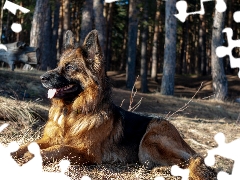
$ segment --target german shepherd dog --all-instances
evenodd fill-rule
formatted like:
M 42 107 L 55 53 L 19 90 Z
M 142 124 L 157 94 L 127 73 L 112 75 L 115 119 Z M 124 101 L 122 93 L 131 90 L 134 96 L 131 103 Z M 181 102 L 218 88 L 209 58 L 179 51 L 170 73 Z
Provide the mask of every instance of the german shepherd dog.
M 183 139 L 175 127 L 168 120 L 154 118 L 127 111 L 117 106 L 112 102 L 111 93 L 111 89 L 108 78 L 105 71 L 103 56 L 99 43 L 97 30 L 93 30 L 87 36 L 82 46 L 76 45 L 72 31 L 67 31 L 64 38 L 64 51 L 61 57 L 57 68 L 47 72 L 40 77 L 43 86 L 48 89 L 48 97 L 52 99 L 52 105 L 49 111 L 49 118 L 44 129 L 42 138 L 36 141 L 40 148 L 44 164 L 66 158 L 73 164 L 119 163 L 140 163 L 149 168 L 160 166 L 169 166 L 177 164 L 186 164 L 185 168 L 190 168 L 190 178 L 195 179 L 203 180 L 211 179 L 213 172 L 209 167 L 205 166 L 203 160 Z M 28 150 L 26 144 L 11 155 L 17 159 L 23 158 L 27 161 L 33 157 Z

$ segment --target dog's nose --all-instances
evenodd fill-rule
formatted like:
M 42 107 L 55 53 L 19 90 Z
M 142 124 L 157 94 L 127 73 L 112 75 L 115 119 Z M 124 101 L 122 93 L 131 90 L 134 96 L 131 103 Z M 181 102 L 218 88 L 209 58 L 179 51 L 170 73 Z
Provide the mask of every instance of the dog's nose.
M 49 77 L 44 74 L 40 76 L 41 81 L 45 81 L 49 80 Z

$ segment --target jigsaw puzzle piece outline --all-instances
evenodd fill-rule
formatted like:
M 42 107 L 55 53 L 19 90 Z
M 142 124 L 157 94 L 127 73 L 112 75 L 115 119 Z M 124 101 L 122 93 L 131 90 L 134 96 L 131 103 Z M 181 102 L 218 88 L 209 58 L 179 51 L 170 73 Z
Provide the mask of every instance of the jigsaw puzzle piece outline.
M 171 168 L 171 174 L 174 176 L 181 176 L 182 178 L 182 180 L 188 180 L 189 176 L 189 171 L 190 173 L 189 169 L 183 169 L 176 165 L 173 165 Z
M 165 180 L 165 178 L 161 176 L 158 176 L 153 179 L 155 180 Z
M 221 13 L 225 11 L 226 11 L 227 7 L 227 6 L 224 0 L 216 0 L 217 2 L 215 6 L 216 10 Z
M 236 23 L 240 23 L 240 11 L 236 11 L 235 13 L 234 11 L 233 18 Z
M 220 180 L 238 180 L 236 178 L 227 173 L 223 171 L 220 171 L 217 176 L 217 179 Z
M 240 39 L 236 40 L 231 39 L 233 38 L 233 32 L 232 28 L 226 28 L 221 32 L 226 33 L 228 42 L 228 46 L 227 47 L 223 46 L 220 46 L 216 48 L 216 52 L 217 56 L 221 58 L 222 57 L 226 56 L 227 55 L 229 56 L 230 64 L 231 68 L 240 68 L 240 58 L 234 58 L 232 54 L 232 50 L 236 47 L 240 47 Z M 238 75 L 240 79 L 240 71 L 238 74 Z
M 21 6 L 11 2 L 7 0 L 6 0 L 3 7 L 3 11 L 5 9 L 7 9 L 12 13 L 15 15 L 16 15 L 17 10 L 20 10 L 21 12 L 26 14 L 26 13 L 30 12 L 30 10 Z M 22 31 L 22 25 L 18 23 L 14 23 L 11 25 L 11 29 L 15 32 L 18 33 Z
M 30 10 L 21 6 L 11 2 L 7 0 L 6 0 L 3 7 L 3 11 L 5 9 L 7 9 L 12 13 L 15 15 L 16 15 L 16 11 L 19 10 L 23 13 L 28 13 Z
M 187 12 L 187 9 L 188 5 L 186 1 L 185 0 L 181 0 L 177 2 L 176 3 L 176 9 L 178 10 L 178 14 L 174 14 L 174 16 L 180 20 L 181 22 L 185 22 L 186 18 L 190 15 L 198 14 L 202 15 L 205 14 L 205 9 L 203 3 L 203 2 L 214 1 L 212 0 L 200 0 L 200 9 L 199 11 L 191 12 Z M 216 0 L 217 2 L 215 6 L 215 8 L 216 8 L 218 12 L 222 12 L 226 11 L 227 7 L 225 2 L 223 1 L 225 0 Z
M 71 180 L 69 179 L 71 178 L 64 174 L 69 166 L 70 166 L 70 162 L 67 160 L 62 160 L 59 164 L 60 168 L 60 172 L 47 172 L 43 171 L 42 161 L 42 157 L 40 153 L 40 149 L 37 143 L 33 142 L 34 143 L 29 144 L 28 149 L 30 153 L 34 154 L 34 157 L 28 162 L 21 166 L 13 159 L 10 153 L 18 150 L 19 146 L 16 141 L 12 141 L 14 142 L 9 143 L 7 147 L 3 146 L 0 142 L 0 161 L 5 163 L 0 163 L 0 167 L 1 171 L 0 175 L 0 179 L 23 179 L 27 180 L 38 179 L 52 179 Z M 0 133 L 9 125 L 6 123 L 0 126 Z
M 210 166 L 214 165 L 215 161 L 215 155 L 219 155 L 226 158 L 233 160 L 234 160 L 234 165 L 232 169 L 232 173 L 230 176 L 229 174 L 222 171 L 218 173 L 218 180 L 225 180 L 226 178 L 230 180 L 237 180 L 240 176 L 240 170 L 239 172 L 240 166 L 240 158 L 238 154 L 239 154 L 240 148 L 240 139 L 237 139 L 229 143 L 226 143 L 225 140 L 225 135 L 222 133 L 217 133 L 214 138 L 218 145 L 218 147 L 208 150 L 208 154 L 205 159 L 205 164 L 209 166 Z

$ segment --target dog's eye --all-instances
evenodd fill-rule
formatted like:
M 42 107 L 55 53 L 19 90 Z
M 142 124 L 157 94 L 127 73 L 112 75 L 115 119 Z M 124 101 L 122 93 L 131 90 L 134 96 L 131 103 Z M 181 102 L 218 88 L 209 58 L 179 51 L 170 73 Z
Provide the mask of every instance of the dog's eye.
M 68 64 L 65 68 L 66 71 L 70 71 L 75 70 L 74 66 L 69 64 L 69 66 Z

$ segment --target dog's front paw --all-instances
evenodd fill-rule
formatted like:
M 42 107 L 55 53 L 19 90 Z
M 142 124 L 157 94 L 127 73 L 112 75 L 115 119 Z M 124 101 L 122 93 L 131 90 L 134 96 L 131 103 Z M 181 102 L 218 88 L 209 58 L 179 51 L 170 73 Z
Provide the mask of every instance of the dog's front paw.
M 21 147 L 18 151 L 14 152 L 11 153 L 12 158 L 19 164 L 21 165 L 24 164 L 34 157 L 34 155 L 29 152 L 27 148 L 27 146 L 25 147 Z
M 15 161 L 21 166 L 26 163 L 34 157 L 34 155 L 29 152 L 26 152 L 22 157 L 12 156 Z

